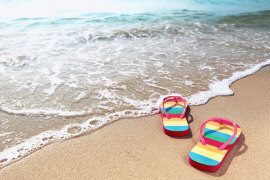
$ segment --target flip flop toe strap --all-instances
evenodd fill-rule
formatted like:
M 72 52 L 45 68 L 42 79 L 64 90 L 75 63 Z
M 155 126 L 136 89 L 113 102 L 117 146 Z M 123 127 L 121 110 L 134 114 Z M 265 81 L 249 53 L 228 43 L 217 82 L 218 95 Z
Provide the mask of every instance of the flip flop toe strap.
M 169 96 L 163 99 L 162 107 L 165 115 L 168 119 L 170 119 L 169 115 L 164 107 L 164 103 L 165 104 L 167 100 L 172 99 L 174 99 L 177 105 L 178 102 L 176 98 L 178 98 L 184 102 L 184 110 L 180 117 L 180 119 L 182 119 L 186 116 L 185 115 L 187 108 L 186 104 L 186 100 L 179 96 Z
M 219 150 L 221 150 L 225 149 L 234 138 L 237 133 L 237 127 L 236 123 L 233 122 L 233 121 L 223 118 L 212 118 L 208 120 L 207 120 L 204 122 L 202 124 L 200 128 L 200 131 L 199 131 L 201 143 L 204 145 L 206 145 L 205 139 L 204 138 L 202 134 L 202 129 L 205 124 L 210 121 L 220 121 L 220 123 L 221 125 L 223 121 L 225 121 L 231 123 L 234 127 L 234 132 L 230 139 L 225 143 L 221 146 L 220 145 Z

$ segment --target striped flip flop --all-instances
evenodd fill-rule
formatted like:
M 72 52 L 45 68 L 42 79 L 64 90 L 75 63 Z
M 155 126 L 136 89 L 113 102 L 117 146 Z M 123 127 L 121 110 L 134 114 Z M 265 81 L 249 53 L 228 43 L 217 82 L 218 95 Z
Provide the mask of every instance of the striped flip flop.
M 182 98 L 183 97 L 177 96 L 169 96 L 165 98 L 164 99 L 160 106 L 162 120 L 163 122 L 163 127 L 164 133 L 170 136 L 186 136 L 188 133 L 189 126 L 185 116 L 187 108 L 187 101 Z
M 200 130 L 200 142 L 193 148 L 189 154 L 189 161 L 192 166 L 198 169 L 209 172 L 215 172 L 219 169 L 229 153 L 238 141 L 241 134 L 241 128 L 235 123 L 227 119 L 221 118 L 213 118 L 206 121 L 201 125 Z M 204 134 L 202 137 L 202 129 L 204 125 L 206 125 Z

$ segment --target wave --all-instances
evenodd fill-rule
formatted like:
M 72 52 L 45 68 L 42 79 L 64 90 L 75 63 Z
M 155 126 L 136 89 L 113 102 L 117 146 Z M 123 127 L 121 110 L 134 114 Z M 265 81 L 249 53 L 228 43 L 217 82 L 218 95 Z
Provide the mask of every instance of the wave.
M 177 12 L 171 13 L 174 15 L 165 15 L 155 19 L 155 20 L 150 18 L 155 14 L 142 15 L 141 21 L 147 21 L 148 25 L 142 25 L 138 27 L 128 28 L 130 27 L 123 28 L 122 26 L 111 30 L 106 32 L 98 32 L 94 34 L 89 34 L 87 41 L 102 41 L 120 39 L 154 38 L 155 37 L 175 35 L 184 35 L 188 31 L 195 29 L 200 29 L 201 32 L 213 33 L 217 31 L 229 31 L 233 27 L 237 26 L 241 27 L 258 28 L 270 28 L 270 11 L 261 11 L 257 12 L 245 13 L 237 15 L 229 16 L 213 16 L 213 14 L 202 14 L 195 12 L 185 11 L 187 12 Z M 128 21 L 126 20 L 120 19 L 119 22 L 124 21 Z M 160 23 L 158 24 L 151 24 L 151 22 Z M 138 21 L 133 21 L 134 24 L 138 23 Z M 164 20 L 167 24 L 162 23 Z M 200 18 L 195 18 L 198 16 Z M 118 21 L 115 19 L 116 23 Z
M 19 115 L 34 116 L 32 115 L 52 116 L 57 115 L 55 116 L 66 117 L 72 117 L 83 116 L 90 115 L 91 113 L 91 111 L 68 111 L 51 109 L 12 109 L 8 107 L 2 106 L 0 106 L 0 111 L 2 111 L 10 114 Z
M 225 24 L 229 24 L 242 27 L 244 26 L 249 27 L 261 28 L 264 27 L 270 27 L 270 12 L 269 10 L 267 11 L 263 11 L 248 13 L 242 13 L 244 14 L 230 16 L 226 16 L 217 21 L 217 23 Z
M 185 10 L 183 11 L 177 11 L 153 13 L 145 13 L 132 15 L 126 14 L 104 13 L 99 14 L 93 13 L 84 17 L 76 18 L 22 18 L 14 20 L 14 25 L 20 23 L 27 28 L 38 27 L 43 28 L 47 26 L 51 28 L 55 28 L 55 26 L 65 26 L 76 24 L 84 24 L 87 26 L 92 27 L 88 35 L 80 39 L 81 43 L 100 41 L 110 41 L 120 39 L 156 38 L 155 37 L 175 35 L 184 35 L 187 31 L 191 31 L 194 29 L 198 29 L 202 32 L 214 33 L 217 30 L 224 31 L 228 31 L 234 27 L 263 28 L 270 28 L 270 11 L 262 11 L 238 14 L 239 15 L 218 16 L 212 13 L 205 13 L 194 11 Z M 1 27 L 8 27 L 2 23 Z

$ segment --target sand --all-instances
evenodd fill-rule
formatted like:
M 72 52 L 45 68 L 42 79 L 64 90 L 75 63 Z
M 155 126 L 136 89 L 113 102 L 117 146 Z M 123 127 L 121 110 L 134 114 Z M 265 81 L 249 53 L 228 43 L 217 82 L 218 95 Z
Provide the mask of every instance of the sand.
M 191 131 L 187 137 L 177 138 L 170 137 L 164 134 L 162 130 L 162 122 L 159 114 L 142 118 L 130 119 L 123 119 L 108 125 L 92 133 L 73 139 L 51 144 L 0 171 L 0 179 L 116 179 L 212 179 L 216 178 L 225 179 L 270 179 L 270 144 L 270 96 L 269 92 L 270 88 L 270 67 L 265 67 L 254 75 L 249 76 L 234 83 L 231 87 L 235 94 L 233 96 L 221 97 L 217 97 L 211 100 L 205 105 L 190 107 L 190 114 L 188 117 L 190 124 Z M 241 126 L 243 133 L 239 141 L 225 161 L 220 170 L 214 173 L 207 173 L 196 169 L 189 165 L 188 160 L 188 153 L 199 140 L 199 127 L 201 123 L 211 117 L 222 117 L 230 119 L 234 121 Z

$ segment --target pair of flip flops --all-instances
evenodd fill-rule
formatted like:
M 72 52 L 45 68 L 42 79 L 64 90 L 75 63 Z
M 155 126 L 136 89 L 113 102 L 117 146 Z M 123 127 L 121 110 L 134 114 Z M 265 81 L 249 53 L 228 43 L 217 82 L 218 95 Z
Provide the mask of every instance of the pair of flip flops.
M 239 139 L 241 132 L 241 128 L 235 123 L 227 119 L 223 118 L 212 118 L 202 123 L 199 131 L 200 137 L 200 142 L 197 143 L 189 153 L 189 163 L 194 167 L 201 170 L 209 172 L 215 172 L 219 169 L 229 153 L 233 148 Z M 170 136 L 186 136 L 189 130 L 189 126 L 186 117 L 186 112 L 188 105 L 186 100 L 179 96 L 169 96 L 165 98 L 160 106 L 161 115 L 163 123 L 163 127 L 164 133 Z M 205 124 L 205 130 L 202 136 L 202 130 Z

